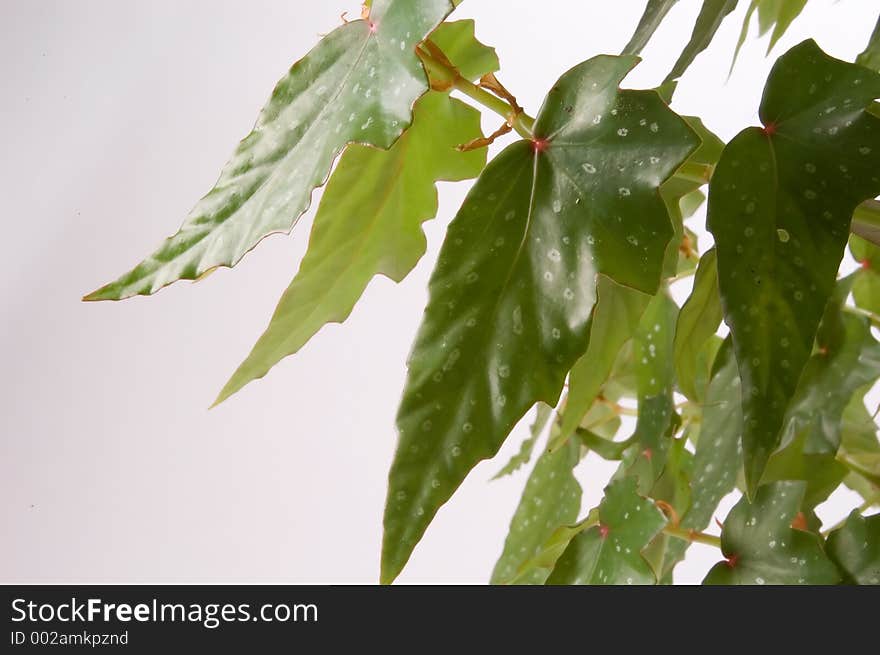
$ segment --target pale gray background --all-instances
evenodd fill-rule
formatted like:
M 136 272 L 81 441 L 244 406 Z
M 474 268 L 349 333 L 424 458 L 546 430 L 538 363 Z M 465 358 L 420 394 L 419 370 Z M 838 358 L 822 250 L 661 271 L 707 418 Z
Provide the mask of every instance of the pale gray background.
M 442 185 L 439 219 L 427 224 L 429 254 L 402 286 L 376 278 L 346 324 L 324 328 L 302 352 L 213 411 L 206 410 L 219 388 L 259 335 L 304 252 L 313 211 L 302 220 L 291 237 L 271 236 L 233 271 L 221 270 L 196 286 L 180 282 L 155 296 L 121 303 L 82 304 L 79 297 L 131 267 L 174 230 L 197 199 L 209 189 L 237 141 L 247 133 L 276 80 L 348 11 L 356 17 L 360 8 L 352 0 L 102 0 L 1 0 L 0 10 L 0 84 L 3 274 L 0 278 L 0 436 L 0 582 L 233 582 L 370 583 L 376 581 L 386 475 L 396 439 L 393 420 L 404 377 L 404 361 L 426 300 L 426 282 L 444 231 L 469 184 Z M 619 52 L 638 20 L 644 0 L 608 2 L 575 0 L 467 0 L 457 15 L 478 18 L 478 36 L 497 47 L 503 66 L 501 78 L 532 114 L 553 81 L 569 67 L 595 54 Z M 876 2 L 815 0 L 767 60 L 766 41 L 748 40 L 730 82 L 725 80 L 746 0 L 681 82 L 674 108 L 699 115 L 726 140 L 755 121 L 760 91 L 773 58 L 810 34 L 835 57 L 852 58 L 865 43 L 876 16 Z M 402 582 L 485 582 L 500 549 L 527 472 L 491 484 L 487 480 L 516 448 L 526 426 L 520 426 L 496 460 L 478 467 L 435 521 L 401 577 Z M 626 85 L 651 87 L 662 79 L 691 30 L 700 1 L 684 0 L 672 12 Z M 586 487 L 585 508 L 595 504 L 612 466 L 590 457 L 577 470 Z M 678 581 L 697 583 L 717 556 L 715 550 L 697 545 L 679 571 Z M 822 510 L 833 521 L 854 504 L 845 491 Z

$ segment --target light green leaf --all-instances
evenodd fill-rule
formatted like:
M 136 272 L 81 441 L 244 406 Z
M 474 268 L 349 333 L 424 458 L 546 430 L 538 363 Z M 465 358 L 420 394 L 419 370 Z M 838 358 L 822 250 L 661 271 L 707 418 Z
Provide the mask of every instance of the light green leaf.
M 500 66 L 495 49 L 480 42 L 475 35 L 475 22 L 471 19 L 461 20 L 441 23 L 430 35 L 430 40 L 441 49 L 446 57 L 455 67 L 461 76 L 469 80 L 476 80 L 488 73 L 498 71 Z
M 880 585 L 880 514 L 864 517 L 854 510 L 846 520 L 845 524 L 831 533 L 827 540 L 827 551 L 830 558 L 835 562 L 842 573 L 846 582 L 862 585 Z
M 549 444 L 550 449 L 557 448 L 566 441 L 581 423 L 611 373 L 619 352 L 625 343 L 631 339 L 651 298 L 645 294 L 615 283 L 610 279 L 600 275 L 598 283 L 598 297 L 589 325 L 589 342 L 586 353 L 575 363 L 570 374 L 568 395 L 562 417 L 561 428 L 555 440 Z
M 678 315 L 678 308 L 665 289 L 653 297 L 643 316 L 634 338 L 634 352 L 637 380 L 638 402 L 638 415 L 633 439 L 634 443 L 632 457 L 624 462 L 625 474 L 638 478 L 640 493 L 648 494 L 663 471 L 673 431 L 681 424 L 676 414 L 673 397 L 674 383 L 674 370 L 672 353 L 675 326 Z
M 741 461 L 740 439 L 742 426 L 740 380 L 730 341 L 727 339 L 718 354 L 716 368 L 707 389 L 702 414 L 700 437 L 696 445 L 691 481 L 691 503 L 689 508 L 682 516 L 680 525 L 683 529 L 702 531 L 708 526 L 722 498 L 734 490 Z M 680 540 L 669 545 L 664 574 L 668 574 L 676 563 L 682 559 L 690 543 Z
M 218 396 L 218 404 L 251 381 L 264 376 L 278 361 L 297 352 L 325 323 L 345 321 L 372 277 L 381 273 L 398 282 L 404 278 L 424 254 L 427 244 L 420 224 L 437 213 L 436 181 L 459 180 L 477 176 L 485 164 L 485 149 L 460 153 L 455 146 L 481 136 L 479 112 L 439 92 L 429 92 L 416 103 L 413 126 L 387 151 L 352 144 L 343 155 L 324 194 L 312 230 L 309 247 L 297 274 L 280 299 L 269 326 Z
M 676 4 L 678 0 L 648 0 L 642 16 L 630 40 L 621 53 L 623 55 L 638 55 L 646 45 L 665 17 L 671 8 Z
M 532 452 L 536 443 L 546 426 L 553 416 L 555 410 L 545 403 L 539 401 L 536 405 L 536 413 L 535 418 L 530 428 L 530 436 L 523 441 L 519 451 L 510 460 L 492 479 L 497 479 L 513 473 L 530 461 Z
M 852 291 L 853 297 L 857 306 L 880 316 L 880 248 L 857 235 L 851 235 L 849 245 L 852 256 L 861 264 L 861 268 L 855 272 Z
M 682 52 L 664 81 L 666 84 L 681 77 L 686 70 L 698 55 L 707 48 L 725 17 L 736 8 L 737 0 L 704 0 L 689 41 Z
M 856 63 L 880 72 L 880 16 L 872 33 L 865 49 L 856 59 Z
M 746 13 L 736 47 L 731 65 L 731 71 L 735 63 L 739 52 L 748 34 L 753 13 L 758 10 L 759 36 L 763 36 L 773 27 L 767 50 L 767 55 L 783 35 L 791 24 L 802 11 L 806 4 L 807 0 L 752 0 Z
M 810 40 L 790 50 L 776 62 L 768 80 L 759 112 L 766 128 L 747 128 L 726 146 L 709 189 L 708 226 L 715 238 L 718 261 L 719 282 L 726 323 L 730 327 L 743 386 L 745 477 L 750 494 L 756 489 L 768 458 L 778 445 L 785 414 L 809 355 L 822 313 L 834 289 L 836 275 L 847 240 L 852 212 L 861 201 L 880 193 L 880 121 L 863 110 L 880 92 L 880 76 L 863 68 L 828 57 Z
M 415 47 L 453 9 L 448 0 L 425 0 L 416 4 L 403 0 L 375 0 L 370 20 L 349 21 L 326 36 L 280 80 L 251 133 L 242 141 L 212 190 L 194 207 L 178 233 L 164 241 L 160 248 L 127 274 L 87 296 L 86 300 L 120 299 L 136 295 L 148 295 L 179 279 L 195 279 L 217 266 L 233 266 L 264 237 L 275 232 L 288 232 L 309 206 L 312 191 L 326 180 L 335 156 L 350 142 L 365 143 L 388 149 L 411 122 L 413 102 L 427 90 L 425 73 L 415 53 Z
M 451 224 L 430 283 L 430 300 L 410 358 L 408 377 L 398 416 L 400 439 L 391 471 L 383 547 L 382 581 L 396 577 L 440 505 L 445 503 L 476 463 L 494 455 L 514 425 L 537 400 L 556 404 L 566 375 L 586 347 L 588 324 L 596 297 L 595 276 L 600 273 L 643 292 L 654 293 L 659 283 L 663 254 L 672 229 L 658 189 L 697 145 L 697 136 L 651 91 L 620 91 L 617 85 L 635 63 L 635 58 L 600 56 L 574 67 L 553 87 L 535 121 L 535 140 L 514 142 L 487 166 Z
M 663 501 L 673 508 L 678 516 L 685 515 L 692 502 L 691 482 L 693 474 L 694 457 L 686 448 L 686 438 L 673 438 L 663 471 L 651 490 L 649 496 L 656 501 Z M 689 543 L 677 537 L 660 532 L 643 551 L 643 555 L 653 570 L 657 579 L 663 583 L 672 583 L 667 573 L 671 570 L 670 560 L 677 559 L 682 545 Z
M 840 578 L 835 566 L 824 554 L 820 538 L 815 534 L 792 528 L 791 524 L 800 509 L 806 484 L 802 482 L 777 482 L 760 487 L 752 504 L 744 496 L 731 511 L 725 521 L 721 536 L 723 553 L 728 561 L 716 564 L 704 580 L 704 584 L 782 585 L 788 584 L 828 585 L 837 583 Z
M 575 522 L 581 507 L 581 488 L 573 474 L 573 469 L 580 459 L 580 445 L 572 439 L 563 447 L 556 451 L 543 453 L 533 469 L 511 523 L 502 554 L 492 573 L 491 584 L 507 584 L 515 581 L 519 584 L 543 584 L 550 571 L 540 568 L 523 569 L 524 564 L 541 552 L 543 546 L 558 528 Z
M 680 168 L 678 174 L 665 182 L 661 187 L 661 193 L 674 226 L 675 233 L 667 248 L 664 267 L 664 277 L 671 277 L 694 268 L 698 259 L 696 236 L 684 226 L 683 221 L 694 213 L 705 199 L 699 188 L 708 183 L 712 170 L 719 159 L 724 146 L 723 142 L 707 128 L 699 118 L 684 116 L 683 118 L 701 139 L 701 145 L 688 158 Z M 687 249 L 689 256 L 683 250 L 685 236 L 688 236 Z
M 696 383 L 699 355 L 707 340 L 717 331 L 722 319 L 722 309 L 718 286 L 716 252 L 712 249 L 704 254 L 697 269 L 691 294 L 681 309 L 675 331 L 674 358 L 679 386 L 683 394 L 696 403 L 699 399 Z
M 649 565 L 641 555 L 642 551 L 666 523 L 665 517 L 652 502 L 638 495 L 635 480 L 631 478 L 622 478 L 608 486 L 599 509 L 599 524 L 584 531 L 574 537 L 558 561 L 547 581 L 550 585 L 573 584 L 654 584 L 656 579 Z

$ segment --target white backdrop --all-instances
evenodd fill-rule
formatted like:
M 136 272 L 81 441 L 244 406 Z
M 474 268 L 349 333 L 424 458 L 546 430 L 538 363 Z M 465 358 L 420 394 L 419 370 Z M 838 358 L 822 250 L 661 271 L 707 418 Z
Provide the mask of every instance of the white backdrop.
M 195 201 L 210 188 L 238 140 L 246 134 L 278 77 L 339 21 L 340 12 L 360 13 L 355 0 L 252 0 L 3 0 L 0 4 L 0 90 L 3 270 L 0 280 L 0 437 L 0 582 L 231 582 L 366 583 L 376 582 L 386 475 L 396 439 L 393 420 L 404 377 L 404 362 L 426 299 L 426 282 L 444 232 L 469 184 L 441 185 L 439 219 L 427 224 L 429 254 L 401 286 L 376 278 L 345 325 L 325 327 L 303 351 L 216 409 L 206 410 L 220 387 L 260 334 L 304 251 L 313 212 L 304 217 L 291 237 L 271 236 L 233 271 L 221 270 L 195 286 L 179 282 L 153 298 L 85 305 L 78 298 L 134 265 L 178 225 Z M 477 19 L 479 38 L 496 46 L 502 62 L 501 78 L 533 115 L 551 83 L 569 67 L 597 53 L 619 53 L 639 18 L 645 0 L 468 0 L 456 14 Z M 681 82 L 674 106 L 681 113 L 700 115 L 725 140 L 755 121 L 763 82 L 775 56 L 809 35 L 836 57 L 851 59 L 864 45 L 876 17 L 876 3 L 865 0 L 814 0 L 767 60 L 765 42 L 749 38 L 730 81 L 726 75 L 746 4 L 745 0 Z M 487 481 L 518 446 L 526 425 L 519 426 L 496 460 L 479 466 L 437 518 L 400 579 L 404 582 L 485 582 L 499 553 L 527 471 L 497 482 Z M 625 85 L 644 88 L 660 81 L 689 35 L 700 1 L 684 0 L 672 11 Z M 586 488 L 585 507 L 596 503 L 611 467 L 590 456 L 577 471 Z M 718 553 L 709 547 L 695 546 L 676 579 L 698 583 Z M 830 520 L 840 517 L 853 500 L 842 492 L 822 510 Z

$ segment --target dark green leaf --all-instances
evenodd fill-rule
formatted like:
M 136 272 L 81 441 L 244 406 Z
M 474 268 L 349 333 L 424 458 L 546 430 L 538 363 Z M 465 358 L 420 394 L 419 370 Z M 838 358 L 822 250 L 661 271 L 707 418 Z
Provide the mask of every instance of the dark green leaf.
M 874 70 L 880 71 L 880 19 L 879 17 L 865 50 L 856 58 L 856 63 Z
M 608 486 L 599 509 L 599 524 L 580 533 L 573 539 L 557 562 L 546 584 L 568 584 L 654 584 L 656 579 L 641 552 L 666 523 L 665 518 L 652 502 L 638 495 L 634 478 L 623 478 Z
M 827 549 L 829 557 L 837 564 L 846 581 L 861 585 L 880 585 L 880 514 L 864 517 L 855 511 L 850 514 L 843 526 L 833 531 L 827 539 Z
M 625 343 L 630 340 L 650 299 L 647 295 L 615 283 L 610 279 L 600 275 L 598 283 L 598 298 L 589 324 L 589 344 L 586 352 L 575 364 L 570 373 L 569 388 L 560 431 L 556 440 L 550 444 L 550 448 L 557 448 L 568 439 L 584 418 L 611 373 L 619 352 Z
M 530 428 L 530 436 L 523 441 L 519 450 L 510 460 L 492 479 L 497 479 L 513 473 L 530 461 L 535 444 L 553 415 L 555 410 L 545 403 L 541 402 L 536 404 L 536 413 L 535 418 Z
M 402 0 L 375 0 L 370 20 L 352 20 L 330 33 L 279 82 L 251 133 L 242 141 L 214 187 L 192 210 L 178 233 L 166 240 L 158 250 L 127 274 L 87 296 L 86 300 L 119 299 L 135 295 L 148 295 L 179 279 L 195 279 L 217 266 L 233 266 L 264 237 L 275 232 L 288 232 L 309 206 L 312 191 L 326 180 L 335 156 L 350 142 L 366 143 L 388 149 L 411 122 L 413 102 L 427 90 L 425 73 L 415 53 L 415 46 L 453 9 L 448 0 L 425 0 L 416 4 Z
M 664 81 L 664 84 L 681 77 L 686 70 L 698 55 L 707 48 L 725 17 L 736 8 L 737 0 L 704 0 L 690 39 L 670 72 Z
M 441 49 L 447 58 L 456 68 L 461 76 L 470 80 L 476 80 L 488 73 L 497 71 L 500 67 L 499 61 L 494 48 L 482 44 L 475 36 L 475 25 L 472 19 L 461 20 L 441 23 L 430 35 L 431 41 Z
M 555 404 L 567 373 L 586 347 L 588 323 L 595 301 L 597 272 L 649 294 L 657 290 L 665 246 L 673 230 L 657 189 L 698 144 L 695 134 L 651 91 L 620 91 L 617 85 L 635 63 L 635 58 L 600 56 L 568 71 L 549 94 L 535 122 L 535 140 L 513 143 L 487 166 L 450 226 L 431 282 L 429 303 L 410 358 L 408 378 L 398 416 L 400 439 L 391 472 L 383 544 L 383 582 L 395 578 L 434 515 L 477 462 L 494 455 L 511 429 L 537 400 Z
M 558 528 L 575 522 L 580 511 L 581 488 L 572 471 L 580 458 L 580 445 L 574 440 L 570 440 L 565 446 L 553 452 L 545 451 L 538 460 L 531 474 L 511 523 L 502 554 L 495 566 L 491 580 L 491 584 L 506 584 L 514 581 L 518 584 L 542 584 L 549 573 L 548 569 L 534 568 L 526 571 L 522 570 L 523 565 L 541 552 L 543 546 Z
M 456 151 L 456 146 L 481 136 L 479 112 L 439 92 L 429 92 L 416 103 L 413 126 L 387 151 L 355 144 L 345 151 L 324 194 L 311 233 L 309 247 L 298 272 L 280 300 L 268 327 L 218 396 L 219 403 L 251 381 L 262 377 L 280 360 L 297 352 L 325 323 L 345 321 L 372 277 L 381 273 L 396 281 L 402 280 L 423 256 L 427 244 L 420 224 L 437 214 L 437 196 L 434 184 L 439 180 L 461 180 L 477 176 L 485 164 L 485 149 L 468 152 Z
M 678 0 L 648 0 L 642 16 L 630 40 L 621 53 L 624 55 L 638 55 L 646 45 L 670 9 L 676 4 Z
M 760 487 L 752 504 L 744 496 L 731 511 L 724 523 L 722 534 L 722 551 L 728 561 L 716 564 L 706 577 L 704 584 L 768 584 L 772 585 L 793 584 L 824 585 L 837 583 L 840 578 L 835 566 L 824 554 L 820 538 L 812 533 L 792 528 L 790 524 L 800 510 L 805 488 L 804 482 L 778 482 Z
M 682 308 L 676 326 L 674 348 L 674 360 L 680 389 L 690 400 L 698 401 L 696 382 L 699 355 L 707 340 L 717 331 L 722 319 L 722 311 L 717 278 L 717 263 L 715 250 L 711 249 L 703 255 L 696 273 L 692 292 Z
M 880 92 L 880 76 L 863 68 L 827 57 L 811 40 L 792 49 L 777 61 L 767 82 L 760 112 L 765 128 L 746 128 L 726 147 L 710 185 L 708 225 L 715 238 L 718 257 L 719 283 L 726 322 L 730 327 L 743 386 L 745 476 L 750 493 L 755 490 L 769 456 L 778 445 L 784 416 L 810 354 L 820 318 L 833 289 L 855 206 L 880 192 L 880 121 L 863 110 Z

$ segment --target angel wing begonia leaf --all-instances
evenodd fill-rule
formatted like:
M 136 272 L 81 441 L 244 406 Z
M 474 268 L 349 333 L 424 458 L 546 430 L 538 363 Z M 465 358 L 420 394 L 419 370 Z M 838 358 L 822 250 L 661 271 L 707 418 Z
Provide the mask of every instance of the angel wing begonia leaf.
M 149 295 L 180 279 L 194 279 L 219 266 L 233 266 L 264 237 L 275 232 L 289 232 L 309 206 L 313 190 L 325 182 L 333 162 L 346 143 L 357 142 L 388 149 L 410 124 L 413 102 L 428 89 L 425 72 L 415 52 L 416 45 L 453 10 L 449 0 L 426 0 L 415 3 L 402 0 L 375 0 L 368 20 L 351 20 L 326 36 L 278 83 L 251 133 L 243 139 L 212 190 L 194 207 L 177 233 L 165 240 L 155 252 L 129 272 L 87 296 L 85 300 L 115 300 L 137 295 Z
M 853 211 L 859 203 L 880 193 L 880 120 L 864 109 L 880 94 L 880 76 L 864 68 L 828 57 L 813 41 L 806 41 L 782 56 L 771 71 L 759 112 L 765 128 L 746 128 L 726 146 L 710 185 L 707 225 L 715 237 L 720 290 L 726 323 L 730 327 L 743 387 L 745 477 L 750 494 L 756 489 L 768 458 L 779 444 L 783 421 L 812 347 L 823 311 L 834 290 L 837 271 L 846 245 Z
M 599 56 L 577 66 L 563 76 L 548 95 L 536 119 L 534 139 L 512 143 L 486 167 L 450 226 L 429 288 L 429 302 L 408 365 L 408 377 L 398 415 L 400 439 L 390 475 L 383 545 L 382 581 L 394 580 L 434 515 L 478 462 L 494 455 L 514 425 L 537 400 L 556 404 L 567 372 L 586 348 L 587 328 L 596 298 L 597 273 L 646 293 L 654 293 L 659 284 L 664 252 L 673 229 L 657 189 L 699 143 L 695 133 L 651 91 L 621 91 L 618 84 L 637 60 L 632 57 Z

